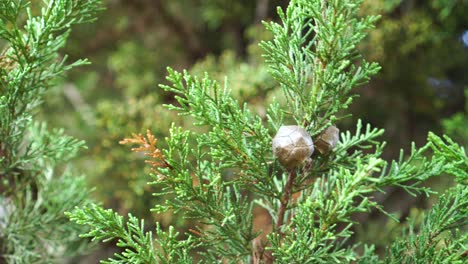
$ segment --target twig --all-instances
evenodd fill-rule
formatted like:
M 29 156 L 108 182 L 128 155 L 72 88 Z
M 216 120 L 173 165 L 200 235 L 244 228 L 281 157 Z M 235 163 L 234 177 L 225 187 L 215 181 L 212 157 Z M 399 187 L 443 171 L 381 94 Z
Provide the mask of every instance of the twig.
M 278 219 L 276 223 L 275 227 L 278 231 L 280 229 L 283 224 L 284 220 L 284 216 L 288 205 L 291 198 L 291 194 L 294 181 L 297 175 L 296 171 L 295 169 L 291 169 L 288 176 L 283 195 L 281 199 L 281 205 L 278 214 Z M 282 234 L 281 230 L 280 233 L 281 234 Z
M 268 16 L 269 0 L 257 0 L 256 10 L 255 23 L 259 23 L 263 20 Z
M 284 223 L 284 217 L 291 198 L 293 185 L 295 179 L 297 175 L 296 171 L 293 167 L 289 172 L 288 178 L 284 189 L 283 195 L 281 199 L 281 203 L 276 224 L 275 223 L 275 228 L 278 233 L 279 233 L 281 237 L 283 236 L 283 232 L 281 231 L 281 227 Z M 274 261 L 271 250 L 268 250 L 263 252 L 262 256 L 265 264 L 272 264 Z

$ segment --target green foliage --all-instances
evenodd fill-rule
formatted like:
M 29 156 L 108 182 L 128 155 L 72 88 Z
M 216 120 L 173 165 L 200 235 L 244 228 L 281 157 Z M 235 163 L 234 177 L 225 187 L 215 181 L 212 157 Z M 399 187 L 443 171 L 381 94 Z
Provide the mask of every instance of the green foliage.
M 46 124 L 34 120 L 34 114 L 44 95 L 65 73 L 74 67 L 88 63 L 84 59 L 67 64 L 67 56 L 59 56 L 59 50 L 64 47 L 72 25 L 93 21 L 96 13 L 100 8 L 100 1 L 96 0 L 89 1 L 71 0 L 44 1 L 41 10 L 36 14 L 29 6 L 29 1 L 19 0 L 6 0 L 0 2 L 0 43 L 2 51 L 0 57 L 0 213 L 1 230 L 0 235 L 0 260 L 9 263 L 49 263 L 59 261 L 79 253 L 83 250 L 84 242 L 77 237 L 84 230 L 77 225 L 68 222 L 63 213 L 76 206 L 86 205 L 89 192 L 85 185 L 84 179 L 75 177 L 68 168 L 57 167 L 72 157 L 84 146 L 83 142 L 65 135 L 61 129 L 48 130 Z
M 265 51 L 266 62 L 270 64 L 272 76 L 280 83 L 291 107 L 291 114 L 296 122 L 305 126 L 314 126 L 316 132 L 320 132 L 326 119 L 335 119 L 334 114 L 348 106 L 352 101 L 352 97 L 347 96 L 351 89 L 368 81 L 370 77 L 378 72 L 379 66 L 375 63 L 369 63 L 361 59 L 357 67 L 353 62 L 360 57 L 354 47 L 366 36 L 365 30 L 370 29 L 378 17 L 370 16 L 360 19 L 356 17 L 360 4 L 354 3 L 347 7 L 321 3 L 317 1 L 305 2 L 294 2 L 293 0 L 286 11 L 277 10 L 283 25 L 275 23 L 266 24 L 267 28 L 274 34 L 274 40 L 270 42 L 263 42 L 261 45 Z
M 432 2 L 431 0 L 431 5 L 436 9 L 440 10 L 440 11 L 439 15 L 440 19 L 446 19 L 452 12 L 453 14 L 453 9 L 456 8 L 457 4 L 460 5 L 462 1 L 460 0 L 433 0 Z M 466 0 L 465 3 L 463 4 L 466 4 Z
M 109 204 L 111 199 L 119 202 L 119 211 L 127 211 L 132 209 L 135 215 L 150 218 L 146 205 L 155 199 L 151 194 L 151 189 L 143 175 L 150 172 L 149 168 L 141 169 L 141 156 L 136 155 L 129 157 L 127 148 L 121 147 L 115 147 L 116 143 L 132 133 L 134 128 L 153 130 L 159 138 L 168 135 L 159 128 L 164 126 L 169 127 L 172 122 L 183 124 L 175 115 L 164 110 L 156 96 L 149 95 L 141 98 L 130 98 L 122 103 L 115 100 L 105 100 L 96 105 L 96 118 L 97 138 L 102 138 L 100 142 L 94 143 L 95 147 L 89 151 L 89 155 L 85 159 L 87 165 L 91 158 L 93 166 L 87 172 L 92 173 L 88 180 L 94 185 L 100 185 L 100 191 L 93 194 L 99 200 Z M 102 184 L 103 180 L 107 184 Z
M 207 22 L 209 26 L 214 28 L 218 27 L 222 25 L 224 21 L 241 20 L 245 25 L 251 20 L 250 16 L 254 13 L 256 1 L 243 0 L 237 1 L 210 0 L 209 0 L 201 2 L 200 8 L 201 14 L 203 19 Z M 250 15 L 245 15 L 246 12 Z
M 447 119 L 443 120 L 442 124 L 447 134 L 459 142 L 464 142 L 465 146 L 468 145 L 468 116 L 467 117 L 468 109 L 468 89 L 465 89 L 465 107 L 464 111 L 455 114 L 451 117 Z
M 202 78 L 205 72 L 210 72 L 210 78 L 220 83 L 227 81 L 233 97 L 249 103 L 249 107 L 255 107 L 258 113 L 260 111 L 265 115 L 264 110 L 260 110 L 264 108 L 263 100 L 270 97 L 276 93 L 277 84 L 268 73 L 268 67 L 262 63 L 258 55 L 249 52 L 249 57 L 250 61 L 248 63 L 238 59 L 233 51 L 227 50 L 217 58 L 214 56 L 208 56 L 203 60 L 194 65 L 190 70 L 191 74 Z
M 461 148 L 453 141 L 448 137 L 444 135 L 445 142 L 439 137 L 431 133 L 429 135 L 429 139 L 432 143 L 431 147 L 433 150 L 435 155 L 446 161 L 450 161 L 454 164 L 448 164 L 444 166 L 444 170 L 448 173 L 455 176 L 457 180 L 466 185 L 468 182 L 468 159 L 465 152 L 463 148 Z
M 358 46 L 368 59 L 379 62 L 382 67 L 381 73 L 360 93 L 361 97 L 360 104 L 355 104 L 350 110 L 355 113 L 366 111 L 366 119 L 373 124 L 386 128 L 386 138 L 390 142 L 398 142 L 407 147 L 412 139 L 422 145 L 428 131 L 441 132 L 440 125 L 440 119 L 445 118 L 446 114 L 461 110 L 460 107 L 463 103 L 462 92 L 467 81 L 467 64 L 468 54 L 460 38 L 462 32 L 466 29 L 468 6 L 466 1 L 448 0 L 412 1 L 390 0 L 370 0 L 363 3 L 362 14 L 378 14 L 382 17 L 376 24 L 376 29 L 371 31 L 368 37 Z M 398 156 L 398 149 L 392 149 L 388 156 Z M 458 142 L 462 143 L 459 138 L 454 138 Z
M 411 225 L 409 229 L 403 235 L 403 237 L 394 242 L 389 248 L 389 253 L 383 263 L 427 263 L 429 260 L 434 263 L 465 263 L 466 259 L 466 249 L 468 237 L 466 233 L 466 228 L 468 216 L 468 188 L 464 185 L 459 185 L 451 189 L 449 189 L 446 194 L 442 195 L 437 203 L 429 211 L 424 218 L 423 223 L 419 226 Z
M 32 186 L 16 187 L 13 195 L 0 197 L 1 209 L 0 221 L 2 230 L 1 240 L 2 244 L 2 256 L 7 263 L 48 263 L 63 262 L 68 258 L 85 252 L 90 249 L 87 242 L 77 236 L 85 230 L 76 224 L 71 224 L 63 213 L 77 206 L 83 206 L 89 202 L 87 187 L 84 177 L 77 177 L 69 172 L 59 175 L 47 167 L 51 171 L 45 171 L 46 175 L 38 175 L 36 181 L 42 185 L 37 187 Z M 45 180 L 41 177 L 51 177 Z
M 171 227 L 166 233 L 157 226 L 153 240 L 153 233 L 145 230 L 143 222 L 130 215 L 126 224 L 121 216 L 95 205 L 76 209 L 68 214 L 71 220 L 93 228 L 83 236 L 104 241 L 118 239 L 117 245 L 125 250 L 109 263 L 143 263 L 190 262 L 189 252 L 195 250 L 197 258 L 209 263 L 339 263 L 347 262 L 378 263 L 394 257 L 405 257 L 400 253 L 403 248 L 410 248 L 409 258 L 429 244 L 438 257 L 450 256 L 452 260 L 460 259 L 461 241 L 467 237 L 460 232 L 453 232 L 453 243 L 447 244 L 434 243 L 440 234 L 450 228 L 462 228 L 467 216 L 466 211 L 466 156 L 463 149 L 448 138 L 442 139 L 430 133 L 426 144 L 419 148 L 414 143 L 406 156 L 402 150 L 398 160 L 387 162 L 381 158 L 385 144 L 378 140 L 384 131 L 367 125 L 364 130 L 361 120 L 357 124 L 355 133 L 343 132 L 335 150 L 326 155 L 315 153 L 306 162 L 292 169 L 283 168 L 272 155 L 271 144 L 272 137 L 280 126 L 293 123 L 304 127 L 315 139 L 328 126 L 343 118 L 343 113 L 353 100 L 352 89 L 365 83 L 379 70 L 379 65 L 363 60 L 356 48 L 376 20 L 376 16 L 358 17 L 362 0 L 313 1 L 293 0 L 285 11 L 277 9 L 282 23 L 271 22 L 265 24 L 273 35 L 273 40 L 261 43 L 271 74 L 281 86 L 287 105 L 282 105 L 275 101 L 269 104 L 264 118 L 252 111 L 247 104 L 233 98 L 228 80 L 221 85 L 206 74 L 202 77 L 194 77 L 187 71 L 181 72 L 168 68 L 167 84 L 160 87 L 174 96 L 175 101 L 166 105 L 168 109 L 193 118 L 200 129 L 185 129 L 172 124 L 164 149 L 155 149 L 155 140 L 142 141 L 139 149 L 150 150 L 148 163 L 152 165 L 151 184 L 158 186 L 153 195 L 163 197 L 164 201 L 155 205 L 152 210 L 157 213 L 175 212 L 192 221 L 193 226 L 183 238 L 177 238 Z M 382 259 L 374 253 L 374 246 L 365 246 L 363 251 L 358 251 L 359 243 L 352 240 L 356 223 L 352 217 L 358 213 L 367 213 L 375 209 L 385 212 L 383 207 L 374 199 L 374 195 L 390 186 L 400 187 L 414 195 L 431 194 L 432 190 L 421 183 L 443 173 L 453 174 L 459 180 L 457 188 L 451 190 L 428 215 L 418 234 L 409 236 L 413 249 L 397 240 L 386 258 Z M 271 218 L 271 227 L 254 228 L 254 210 L 260 207 L 265 209 Z M 414 260 L 424 263 L 432 260 L 433 254 L 417 254 Z
M 242 1 L 220 0 L 201 1 L 175 0 L 141 1 L 120 1 L 106 0 L 107 11 L 95 24 L 76 27 L 65 50 L 73 58 L 87 57 L 94 61 L 92 65 L 74 70 L 67 79 L 74 85 L 84 104 L 77 104 L 59 88 L 49 92 L 42 107 L 42 117 L 55 127 L 65 127 L 73 136 L 86 140 L 89 150 L 79 157 L 79 170 L 86 171 L 92 185 L 101 189 L 93 195 L 106 206 L 125 214 L 130 210 L 136 215 L 149 219 L 153 216 L 144 208 L 153 198 L 144 176 L 150 169 L 142 167 L 142 157 L 137 155 L 129 156 L 124 147 L 115 147 L 116 142 L 134 132 L 144 132 L 148 127 L 160 139 L 168 135 L 167 129 L 172 121 L 185 128 L 193 128 L 190 120 L 182 120 L 162 109 L 161 104 L 172 102 L 171 95 L 155 89 L 155 83 L 164 83 L 166 64 L 176 69 L 189 68 L 192 75 L 202 78 L 205 71 L 210 73 L 210 78 L 223 85 L 226 76 L 233 97 L 248 104 L 249 109 L 266 120 L 266 108 L 275 98 L 282 107 L 286 102 L 279 85 L 267 71 L 268 66 L 260 56 L 257 41 L 271 39 L 271 35 L 252 15 L 258 11 L 259 3 L 269 2 L 268 12 L 264 17 L 266 21 L 277 21 L 274 5 L 286 6 L 289 1 Z M 440 134 L 440 114 L 459 110 L 461 96 L 451 93 L 443 97 L 427 81 L 428 77 L 452 80 L 457 91 L 460 83 L 466 83 L 466 53 L 459 38 L 466 25 L 466 4 L 462 1 L 428 1 L 373 0 L 364 2 L 360 14 L 381 14 L 376 26 L 358 47 L 368 61 L 379 61 L 383 69 L 370 83 L 355 91 L 360 95 L 360 101 L 338 115 L 350 113 L 377 127 L 385 128 L 383 139 L 389 143 L 384 154 L 385 159 L 398 157 L 400 148 L 409 149 L 411 139 L 423 146 L 428 129 Z M 354 129 L 356 120 L 351 118 L 340 121 L 341 130 Z M 454 3 L 447 18 L 439 19 L 440 8 L 445 8 L 445 3 Z M 203 48 L 201 53 L 196 52 L 191 48 L 192 38 Z M 167 214 L 162 221 L 167 223 L 179 218 Z M 454 139 L 466 147 L 459 138 L 449 134 Z M 384 203 L 394 203 L 390 196 Z M 33 7 L 41 1 L 33 1 Z
M 95 205 L 91 205 L 75 211 L 70 218 L 80 224 L 91 224 L 92 230 L 84 236 L 99 240 L 107 241 L 118 238 L 117 246 L 125 248 L 124 252 L 117 254 L 115 259 L 110 259 L 101 263 L 133 263 L 137 264 L 150 263 L 172 263 L 176 260 L 180 263 L 192 263 L 191 259 L 188 255 L 191 245 L 190 239 L 183 242 L 177 240 L 178 233 L 175 233 L 173 228 L 171 227 L 168 232 L 164 232 L 157 225 L 155 233 L 157 237 L 153 240 L 152 233 L 144 231 L 144 221 L 140 221 L 129 213 L 128 223 L 124 223 L 123 217 L 115 213 L 111 210 L 105 210 Z M 158 252 L 155 251 L 155 245 L 160 245 L 163 249 Z

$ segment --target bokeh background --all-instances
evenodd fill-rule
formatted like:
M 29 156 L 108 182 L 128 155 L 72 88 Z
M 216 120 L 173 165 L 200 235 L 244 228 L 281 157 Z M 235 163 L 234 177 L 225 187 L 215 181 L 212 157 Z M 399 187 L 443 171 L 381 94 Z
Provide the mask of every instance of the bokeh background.
M 277 83 L 270 77 L 258 46 L 259 41 L 272 38 L 262 25 L 261 20 L 277 20 L 276 6 L 286 7 L 289 1 L 285 0 L 104 0 L 106 8 L 95 24 L 75 27 L 65 52 L 71 59 L 88 58 L 93 64 L 72 71 L 46 98 L 39 116 L 55 127 L 64 127 L 68 133 L 87 142 L 88 147 L 74 162 L 74 169 L 86 175 L 90 186 L 95 188 L 94 197 L 104 205 L 125 214 L 129 212 L 147 220 L 149 229 L 158 220 L 165 226 L 175 224 L 183 233 L 188 224 L 174 215 L 152 215 L 149 210 L 158 200 L 150 195 L 154 186 L 147 185 L 149 169 L 143 162 L 143 157 L 130 152 L 128 146 L 121 146 L 117 142 L 133 133 L 144 133 L 149 128 L 161 141 L 167 135 L 169 126 L 173 122 L 188 128 L 192 127 L 192 122 L 167 111 L 162 105 L 172 101 L 172 96 L 158 88 L 158 84 L 165 83 L 166 66 L 170 66 L 178 70 L 187 69 L 195 75 L 208 74 L 223 83 L 226 77 L 234 96 L 243 102 L 248 102 L 259 115 L 265 115 L 265 107 L 273 97 L 282 98 Z M 341 131 L 353 130 L 357 119 L 386 129 L 383 139 L 387 142 L 385 159 L 397 159 L 401 148 L 408 150 L 412 141 L 421 146 L 425 142 L 428 131 L 447 134 L 464 146 L 468 145 L 467 105 L 468 85 L 468 0 L 364 0 L 362 15 L 380 14 L 381 18 L 359 48 L 368 60 L 379 62 L 383 69 L 370 83 L 355 90 L 360 96 L 349 110 L 354 115 L 338 124 Z M 356 239 L 365 242 L 376 243 L 380 249 L 398 233 L 399 224 L 388 220 L 379 212 L 356 216 L 356 220 L 365 223 L 358 228 Z M 388 189 L 386 194 L 377 196 L 387 209 L 403 220 L 409 216 L 417 219 L 421 209 L 429 207 L 433 198 L 412 197 L 396 189 Z M 96 258 L 104 258 L 116 250 L 109 244 L 96 247 L 96 252 L 77 261 L 84 263 L 97 263 Z M 442 176 L 427 183 L 437 190 L 442 190 L 451 184 L 450 178 Z

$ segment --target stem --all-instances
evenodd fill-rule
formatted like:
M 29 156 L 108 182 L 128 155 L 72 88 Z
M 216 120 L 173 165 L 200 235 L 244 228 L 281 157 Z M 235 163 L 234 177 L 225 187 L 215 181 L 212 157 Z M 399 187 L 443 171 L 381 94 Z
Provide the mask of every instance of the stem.
M 268 15 L 269 0 L 257 0 L 256 8 L 255 23 L 261 23 L 261 21 L 265 19 Z
M 281 237 L 283 237 L 283 233 L 280 229 L 281 227 L 284 223 L 284 218 L 289 202 L 291 198 L 293 185 L 295 179 L 297 175 L 296 171 L 293 167 L 289 172 L 288 178 L 284 189 L 283 195 L 281 198 L 281 203 L 280 208 L 278 213 L 278 217 L 277 221 L 275 225 L 275 230 L 279 233 Z M 274 261 L 274 257 L 272 256 L 272 252 L 269 250 L 262 253 L 261 254 L 263 258 L 265 264 L 272 264 Z
M 288 176 L 283 195 L 281 199 L 281 205 L 278 214 L 278 219 L 275 226 L 275 229 L 279 230 L 283 224 L 284 222 L 284 216 L 288 205 L 291 198 L 291 194 L 294 181 L 297 175 L 295 169 L 291 169 Z M 282 235 L 281 231 L 278 232 Z

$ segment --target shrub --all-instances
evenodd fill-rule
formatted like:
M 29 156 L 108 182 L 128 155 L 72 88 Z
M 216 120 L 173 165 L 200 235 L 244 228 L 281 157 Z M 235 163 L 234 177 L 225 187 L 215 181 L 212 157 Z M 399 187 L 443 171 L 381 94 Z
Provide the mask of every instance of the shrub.
M 67 0 L 45 1 L 36 13 L 36 6 L 31 6 L 29 1 L 19 0 L 1 0 L 0 6 L 0 179 L 0 263 L 47 263 L 61 261 L 82 252 L 86 247 L 86 242 L 77 235 L 85 231 L 82 227 L 68 221 L 63 212 L 88 203 L 88 190 L 82 177 L 76 177 L 71 169 L 63 165 L 84 146 L 84 142 L 65 135 L 62 129 L 48 129 L 46 124 L 35 119 L 34 115 L 42 101 L 44 93 L 56 84 L 65 73 L 74 67 L 86 64 L 86 59 L 68 63 L 66 56 L 59 55 L 59 51 L 65 44 L 72 25 L 92 21 L 100 6 L 100 0 Z
M 280 85 L 287 102 L 285 106 L 275 102 L 269 104 L 265 120 L 252 112 L 247 104 L 241 104 L 230 95 L 229 82 L 220 85 L 206 74 L 203 78 L 194 77 L 187 73 L 168 69 L 168 84 L 160 87 L 175 95 L 176 103 L 167 105 L 168 109 L 193 117 L 197 126 L 205 127 L 209 132 L 199 133 L 172 125 L 163 150 L 158 148 L 156 139 L 151 132 L 122 140 L 123 144 L 139 144 L 134 150 L 144 152 L 152 169 L 151 183 L 160 187 L 155 195 L 168 197 L 163 204 L 156 204 L 152 210 L 158 213 L 170 211 L 195 221 L 189 232 L 182 237 L 172 228 L 165 230 L 158 224 L 154 232 L 145 230 L 144 222 L 129 214 L 128 219 L 94 204 L 78 208 L 67 214 L 74 221 L 92 228 L 83 236 L 105 241 L 117 239 L 117 245 L 125 250 L 105 263 L 191 263 L 197 260 L 207 263 L 341 263 L 345 262 L 370 263 L 462 263 L 465 253 L 467 235 L 463 231 L 467 218 L 467 181 L 468 161 L 463 149 L 447 137 L 441 138 L 429 132 L 427 144 L 421 147 L 412 146 L 410 153 L 401 153 L 399 160 L 388 162 L 380 158 L 386 144 L 378 139 L 385 131 L 357 122 L 355 132 L 345 131 L 341 133 L 337 144 L 329 151 L 315 152 L 302 163 L 291 168 L 283 167 L 272 154 L 272 138 L 282 125 L 298 125 L 309 133 L 314 142 L 323 141 L 330 126 L 339 127 L 340 120 L 347 117 L 345 111 L 355 98 L 350 90 L 364 84 L 379 71 L 379 65 L 363 60 L 356 48 L 376 20 L 376 16 L 358 17 L 361 0 L 342 0 L 320 1 L 292 0 L 286 10 L 277 9 L 282 23 L 264 23 L 274 36 L 273 40 L 261 43 L 271 74 Z M 438 203 L 427 212 L 421 224 L 411 224 L 401 237 L 389 245 L 386 256 L 377 256 L 372 245 L 365 245 L 353 240 L 354 215 L 376 209 L 386 213 L 374 197 L 375 192 L 383 192 L 386 186 L 397 186 L 414 195 L 430 195 L 431 189 L 421 184 L 428 178 L 451 173 L 456 179 L 457 185 L 441 196 Z M 253 222 L 259 207 L 271 216 L 271 227 L 255 226 Z

